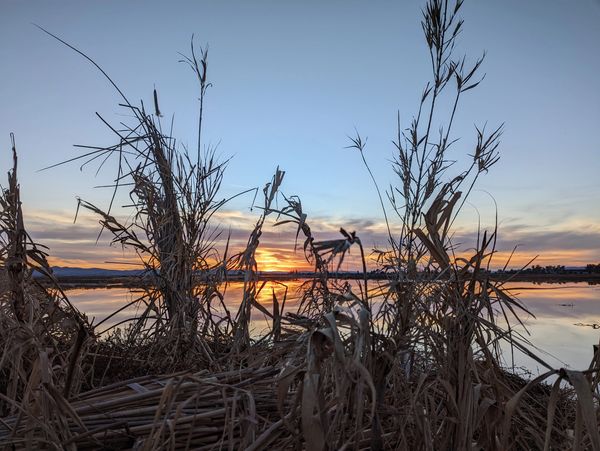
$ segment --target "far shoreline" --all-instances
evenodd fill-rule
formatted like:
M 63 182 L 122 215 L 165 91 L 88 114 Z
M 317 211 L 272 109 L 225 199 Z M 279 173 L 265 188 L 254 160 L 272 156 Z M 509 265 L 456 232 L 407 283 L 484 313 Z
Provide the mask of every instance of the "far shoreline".
M 553 274 L 549 273 L 513 272 L 493 272 L 488 274 L 489 280 L 500 282 L 526 282 L 543 284 L 587 283 L 591 285 L 600 284 L 600 273 Z M 142 288 L 148 286 L 150 282 L 139 276 L 126 276 L 101 275 L 97 276 L 59 276 L 55 278 L 62 289 L 93 288 Z M 315 273 L 309 272 L 262 272 L 258 274 L 258 280 L 269 281 L 288 281 L 310 279 L 319 276 Z M 329 279 L 336 280 L 364 280 L 364 274 L 356 272 L 329 273 Z M 391 280 L 388 274 L 382 273 L 369 273 L 366 279 L 372 281 L 382 281 Z M 244 282 L 244 274 L 231 274 L 226 277 L 226 282 Z M 50 281 L 44 277 L 38 280 L 44 285 L 51 285 Z M 211 279 L 199 278 L 198 284 Z M 429 277 L 423 279 L 428 281 Z

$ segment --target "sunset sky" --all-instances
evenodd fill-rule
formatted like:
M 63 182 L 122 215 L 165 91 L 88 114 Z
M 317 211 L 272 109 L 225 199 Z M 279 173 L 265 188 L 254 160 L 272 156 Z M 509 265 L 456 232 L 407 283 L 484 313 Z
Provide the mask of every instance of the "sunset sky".
M 97 165 L 81 168 L 75 163 L 42 172 L 37 170 L 80 154 L 73 144 L 110 145 L 116 139 L 94 114 L 98 112 L 115 125 L 126 120 L 116 92 L 89 62 L 32 26 L 37 23 L 84 51 L 103 67 L 130 98 L 152 103 L 152 89 L 157 88 L 166 124 L 174 113 L 175 137 L 192 149 L 196 145 L 197 87 L 190 69 L 179 63 L 179 52 L 188 53 L 192 33 L 198 45 L 209 44 L 209 88 L 205 110 L 204 142 L 216 145 L 223 159 L 233 156 L 226 173 L 222 198 L 269 181 L 277 165 L 286 171 L 282 192 L 300 196 L 314 234 L 325 239 L 336 237 L 339 226 L 356 231 L 367 247 L 386 245 L 383 218 L 374 188 L 357 152 L 344 148 L 355 129 L 368 138 L 366 156 L 382 189 L 398 183 L 390 166 L 398 111 L 404 128 L 408 127 L 431 69 L 420 23 L 422 2 L 412 1 L 188 1 L 161 2 L 147 1 L 35 1 L 3 0 L 0 4 L 0 167 L 5 175 L 10 163 L 10 132 L 15 132 L 20 161 L 20 179 L 27 225 L 33 237 L 50 248 L 53 264 L 69 266 L 120 266 L 106 262 L 131 262 L 130 254 L 108 246 L 106 238 L 95 244 L 99 224 L 93 216 L 84 214 L 73 224 L 77 196 L 106 207 L 111 191 L 92 187 L 110 183 L 114 166 L 108 165 L 96 175 Z M 473 245 L 479 217 L 483 227 L 493 227 L 497 207 L 500 235 L 498 264 L 519 244 L 514 267 L 539 254 L 538 264 L 582 265 L 600 260 L 600 141 L 594 131 L 600 128 L 600 1 L 596 0 L 466 1 L 463 7 L 465 26 L 457 52 L 472 61 L 486 51 L 485 80 L 477 89 L 469 91 L 460 106 L 453 137 L 460 138 L 452 155 L 460 164 L 472 151 L 476 126 L 505 124 L 500 161 L 478 184 L 456 225 L 455 240 L 464 251 Z M 264 270 L 301 268 L 302 256 L 294 253 L 294 230 L 268 227 L 258 254 Z M 259 212 L 249 210 L 253 195 L 237 197 L 217 218 L 226 234 L 230 229 L 235 245 L 245 243 Z

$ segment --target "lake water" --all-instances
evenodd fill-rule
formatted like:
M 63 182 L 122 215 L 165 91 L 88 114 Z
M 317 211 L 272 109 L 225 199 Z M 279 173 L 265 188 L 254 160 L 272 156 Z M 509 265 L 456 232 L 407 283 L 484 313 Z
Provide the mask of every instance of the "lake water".
M 520 282 L 508 284 L 512 294 L 517 296 L 535 317 L 521 318 L 530 333 L 528 340 L 541 351 L 540 356 L 553 367 L 565 367 L 577 370 L 583 370 L 588 368 L 593 355 L 593 345 L 598 345 L 600 338 L 600 285 L 590 285 L 586 283 L 552 284 L 537 284 Z M 546 370 L 522 355 L 515 354 L 515 365 L 528 367 L 535 375 Z M 524 333 L 520 327 L 519 332 Z
M 524 282 L 506 284 L 510 292 L 523 302 L 535 317 L 520 316 L 529 332 L 528 336 L 521 326 L 515 329 L 524 335 L 539 351 L 540 356 L 553 367 L 567 367 L 578 370 L 587 369 L 592 356 L 592 346 L 599 343 L 600 334 L 600 298 L 600 285 L 590 285 L 586 283 L 552 284 L 536 284 Z M 74 289 L 67 292 L 71 301 L 97 323 L 139 296 L 139 292 L 123 288 L 97 288 L 93 289 Z M 273 290 L 280 304 L 286 292 L 286 287 L 279 282 L 267 281 L 260 293 L 259 300 L 270 312 L 272 308 Z M 505 354 L 506 363 L 526 368 L 534 374 L 545 371 L 537 363 L 516 352 L 513 356 L 508 350 Z M 236 282 L 229 285 L 225 294 L 225 303 L 233 314 L 237 311 L 237 307 L 242 295 L 242 282 Z M 111 325 L 132 317 L 138 312 L 137 306 L 132 305 L 116 315 L 98 329 L 103 330 L 107 325 Z M 287 290 L 286 311 L 294 311 L 296 291 L 300 281 L 286 281 Z M 256 312 L 253 317 L 254 328 L 258 330 L 265 328 L 267 321 L 260 312 Z

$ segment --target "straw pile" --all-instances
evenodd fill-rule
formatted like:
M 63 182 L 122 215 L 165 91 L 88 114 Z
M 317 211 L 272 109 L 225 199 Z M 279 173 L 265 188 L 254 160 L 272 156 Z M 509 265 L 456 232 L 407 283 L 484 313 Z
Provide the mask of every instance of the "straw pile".
M 117 383 L 81 394 L 60 407 L 59 413 L 64 416 L 63 420 L 65 431 L 60 445 L 67 449 L 206 449 L 245 449 L 252 444 L 267 443 L 275 438 L 277 434 L 259 434 L 273 425 L 268 419 L 277 416 L 276 400 L 272 395 L 274 376 L 279 371 L 271 366 L 266 368 L 239 370 L 208 375 L 204 372 L 193 374 L 181 374 L 159 377 L 146 376 Z M 3 419 L 0 429 L 0 445 L 8 444 L 30 448 L 42 448 L 52 442 L 51 430 L 54 421 L 38 421 L 22 415 L 14 415 Z

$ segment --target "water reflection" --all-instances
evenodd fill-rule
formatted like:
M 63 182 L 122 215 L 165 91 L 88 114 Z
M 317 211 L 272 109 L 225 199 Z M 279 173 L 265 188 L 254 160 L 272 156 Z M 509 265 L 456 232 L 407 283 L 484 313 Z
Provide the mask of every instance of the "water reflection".
M 109 288 L 83 288 L 69 289 L 66 293 L 69 298 L 78 309 L 87 315 L 88 319 L 94 323 L 92 324 L 97 324 L 113 313 L 138 297 L 142 293 L 137 291 L 126 288 L 115 287 Z M 123 310 L 111 318 L 107 323 L 114 324 L 133 317 L 139 313 L 138 307 L 134 305 Z
M 566 366 L 578 370 L 588 369 L 593 353 L 593 345 L 599 344 L 600 332 L 592 327 L 585 327 L 578 325 L 600 323 L 600 286 L 585 283 L 559 284 L 538 284 L 519 282 L 505 286 L 521 301 L 536 318 L 524 316 L 522 320 L 531 335 L 527 335 L 522 328 L 517 328 L 531 343 L 545 352 L 541 357 L 554 367 Z M 515 365 L 528 367 L 534 374 L 545 371 L 538 364 L 523 356 L 515 354 Z
M 518 298 L 535 317 L 524 315 L 521 318 L 530 334 L 520 327 L 515 328 L 521 333 L 534 345 L 545 352 L 542 356 L 553 367 L 568 366 L 573 369 L 587 369 L 592 356 L 592 346 L 599 343 L 600 330 L 590 327 L 586 327 L 576 324 L 600 324 L 600 286 L 582 283 L 564 284 L 537 284 L 520 282 L 506 284 L 505 288 Z M 96 323 L 138 297 L 142 293 L 123 288 L 70 289 L 67 296 Z M 295 311 L 299 296 L 298 290 L 303 281 L 287 281 L 283 284 L 276 281 L 266 281 L 258 295 L 258 300 L 269 312 L 273 311 L 275 297 L 281 310 L 284 303 L 286 311 Z M 225 304 L 233 316 L 237 312 L 237 308 L 243 296 L 243 282 L 232 282 L 227 287 L 225 294 Z M 118 313 L 103 325 L 101 329 L 133 317 L 140 313 L 140 308 L 135 304 Z M 266 315 L 254 308 L 252 320 L 253 334 L 259 334 L 270 327 Z M 544 370 L 535 362 L 515 352 L 514 365 L 525 367 L 535 374 Z M 512 353 L 506 352 L 506 363 L 511 365 L 513 361 Z

